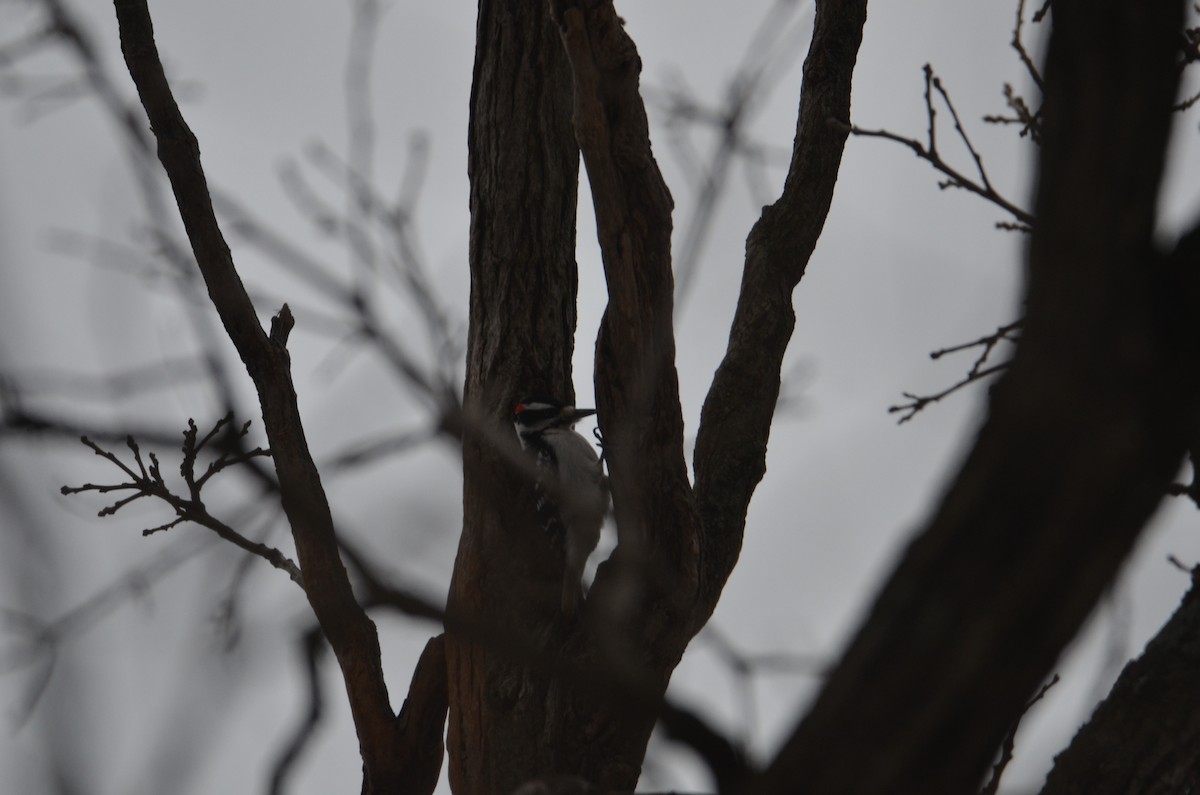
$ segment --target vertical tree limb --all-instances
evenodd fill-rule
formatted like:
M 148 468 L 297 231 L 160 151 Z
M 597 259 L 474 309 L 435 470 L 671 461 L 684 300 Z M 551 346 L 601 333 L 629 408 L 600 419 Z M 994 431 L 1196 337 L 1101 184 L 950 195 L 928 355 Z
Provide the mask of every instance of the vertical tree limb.
M 505 794 L 539 773 L 570 770 L 573 751 L 583 742 L 576 733 L 560 729 L 562 717 L 553 718 L 549 676 L 462 628 L 483 626 L 518 639 L 547 637 L 558 615 L 563 561 L 535 519 L 532 488 L 497 447 L 497 439 L 518 447 L 510 423 L 515 403 L 529 392 L 547 393 L 569 401 L 573 396 L 571 366 L 576 319 L 575 231 L 578 188 L 578 152 L 570 128 L 570 78 L 558 38 L 541 3 L 480 0 L 468 139 L 471 294 L 464 404 L 473 421 L 463 424 L 463 525 L 447 605 L 448 726 L 449 780 L 454 792 Z M 557 634 L 552 638 L 556 651 L 565 644 Z
M 806 59 L 792 158 L 782 194 L 776 203 L 765 208 L 747 238 L 745 266 L 727 351 L 715 375 L 703 407 L 694 456 L 696 498 L 703 521 L 706 561 L 703 599 L 710 613 L 740 553 L 749 501 L 765 470 L 766 449 L 779 392 L 782 362 L 795 325 L 791 294 L 805 273 L 828 214 L 848 132 L 852 77 L 866 16 L 866 0 L 818 0 L 812 42 Z
M 554 0 L 550 7 L 571 66 L 574 80 L 573 128 L 588 171 L 609 297 L 596 345 L 595 384 L 618 531 L 618 546 L 609 568 L 597 577 L 592 597 L 626 599 L 630 587 L 648 589 L 634 610 L 649 639 L 677 623 L 676 619 L 691 603 L 699 578 L 698 523 L 686 470 L 672 318 L 674 294 L 671 260 L 672 200 L 651 151 L 647 118 L 638 87 L 641 59 L 609 0 Z

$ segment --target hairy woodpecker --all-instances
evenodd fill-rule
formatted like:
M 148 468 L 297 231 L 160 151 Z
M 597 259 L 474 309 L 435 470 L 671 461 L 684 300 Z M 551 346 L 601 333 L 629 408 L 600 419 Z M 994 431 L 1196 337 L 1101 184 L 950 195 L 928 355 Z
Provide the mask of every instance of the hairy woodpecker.
M 600 460 L 592 444 L 572 428 L 582 418 L 595 414 L 595 409 L 580 409 L 547 397 L 532 397 L 521 400 L 514 409 L 514 425 L 523 449 L 535 457 L 537 472 L 535 483 L 538 511 L 546 530 L 564 534 L 565 563 L 561 606 L 564 614 L 571 616 L 577 609 L 581 594 L 583 571 L 588 557 L 597 544 L 609 501 L 607 483 Z

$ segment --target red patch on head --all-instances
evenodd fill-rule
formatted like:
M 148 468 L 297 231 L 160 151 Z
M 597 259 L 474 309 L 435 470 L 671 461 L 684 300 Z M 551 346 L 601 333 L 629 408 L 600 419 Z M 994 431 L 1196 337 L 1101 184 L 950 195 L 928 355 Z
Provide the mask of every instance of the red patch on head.
M 520 403 L 514 408 L 514 413 L 518 414 L 524 411 L 527 407 L 525 403 Z

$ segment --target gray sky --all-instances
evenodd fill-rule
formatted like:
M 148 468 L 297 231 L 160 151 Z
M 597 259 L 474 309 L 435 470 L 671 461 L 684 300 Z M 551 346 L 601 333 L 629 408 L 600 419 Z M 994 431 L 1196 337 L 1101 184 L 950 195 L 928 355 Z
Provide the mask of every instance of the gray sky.
M 796 408 L 779 417 L 772 435 L 767 475 L 752 504 L 744 550 L 712 624 L 745 653 L 787 652 L 831 661 L 913 528 L 919 526 L 973 434 L 984 390 L 965 390 L 899 427 L 886 410 L 903 392 L 934 393 L 962 377 L 973 353 L 931 362 L 927 352 L 979 337 L 1016 318 L 1021 238 L 993 229 L 1003 212 L 961 191 L 940 191 L 933 171 L 901 146 L 874 139 L 850 139 L 826 231 L 795 297 L 798 322 L 787 360 L 796 367 Z M 226 655 L 213 619 L 239 558 L 233 549 L 211 548 L 61 647 L 47 694 L 22 729 L 0 726 L 0 790 L 33 793 L 57 753 L 88 772 L 89 793 L 150 793 L 181 764 L 194 771 L 188 793 L 256 792 L 303 706 L 294 637 L 309 621 L 302 595 L 281 575 L 257 563 L 242 589 L 243 642 Z M 91 97 L 43 113 L 9 85 L 0 113 L 0 370 L 104 374 L 198 350 L 200 342 L 174 289 L 52 245 L 64 231 L 116 241 L 135 240 L 145 218 L 120 138 Z M 317 144 L 344 154 L 348 141 L 343 86 L 352 10 L 348 2 L 151 2 L 158 41 L 201 146 L 208 179 L 311 255 L 346 275 L 346 248 L 316 233 L 281 186 L 280 171 L 300 168 L 318 196 L 342 209 L 346 200 L 310 154 Z M 376 146 L 371 174 L 383 196 L 399 194 L 412 137 L 424 135 L 430 157 L 415 216 L 420 251 L 452 319 L 465 324 L 467 273 L 466 121 L 473 53 L 473 3 L 388 3 L 378 31 L 370 88 Z M 1004 111 L 1002 85 L 1028 86 L 1011 48 L 1013 3 L 878 3 L 871 9 L 855 79 L 853 114 L 857 125 L 925 137 L 922 66 L 930 62 L 942 79 L 1001 193 L 1028 207 L 1033 148 L 1011 130 L 983 125 L 981 116 Z M 1 603 L 50 619 L 89 599 L 134 564 L 206 542 L 205 530 L 184 527 L 143 539 L 139 530 L 164 521 L 164 509 L 148 506 L 99 521 L 97 495 L 61 498 L 57 487 L 112 476 L 83 446 L 7 443 L 0 447 Z M 1134 655 L 1171 612 L 1189 581 L 1165 559 L 1200 560 L 1194 508 L 1168 502 L 1095 621 L 1064 659 L 1060 683 L 1026 723 L 1007 780 L 1009 792 L 1032 788 L 1107 685 L 1106 647 Z M 370 353 L 353 353 L 338 337 L 316 332 L 325 297 L 283 272 L 251 247 L 234 241 L 234 256 L 265 317 L 287 299 L 298 314 L 290 349 L 312 446 L 319 458 L 381 435 L 421 427 L 423 416 L 410 391 Z M 461 481 L 453 451 L 436 442 L 407 457 L 328 479 L 338 520 L 413 587 L 442 599 L 457 542 Z M 770 4 L 654 0 L 618 6 L 644 58 L 644 93 L 685 84 L 702 103 L 718 105 Z M 708 381 L 724 350 L 747 230 L 781 186 L 785 160 L 750 181 L 737 165 L 713 217 L 694 285 L 676 318 L 685 418 L 693 430 Z M 735 734 L 746 732 L 759 759 L 770 755 L 819 681 L 806 673 L 762 675 L 753 682 L 753 714 L 747 715 L 732 677 L 702 635 L 676 672 L 671 693 Z M 188 415 L 210 424 L 218 410 L 211 394 L 184 386 L 110 403 L 52 396 L 47 405 L 101 422 L 182 429 Z M 293 780 L 293 793 L 322 793 L 357 786 L 360 764 L 337 673 L 327 666 L 328 720 Z M 812 19 L 811 5 L 794 4 L 787 13 L 793 51 L 752 117 L 754 139 L 786 153 L 793 136 L 800 66 Z M 575 380 L 580 402 L 590 402 L 591 350 L 605 299 L 589 206 L 580 210 L 580 311 Z M 1194 216 L 1198 207 L 1196 116 L 1182 116 L 1163 201 L 1170 224 Z M 385 663 L 397 707 L 430 627 L 382 616 Z M 697 182 L 651 106 L 655 150 L 675 197 L 677 242 L 689 229 Z M 122 91 L 130 97 L 109 3 L 76 1 Z M 658 786 L 703 789 L 707 780 L 689 756 L 656 744 Z M 378 300 L 391 325 L 420 351 L 424 332 L 411 302 L 387 287 Z M 29 81 L 77 74 L 77 65 L 57 52 L 23 62 L 16 71 Z M 0 676 L 0 711 L 16 715 L 37 669 Z M 0 40 L 35 19 L 30 2 L 0 3 Z M 967 171 L 971 165 L 941 108 L 939 141 L 948 159 Z M 703 163 L 716 141 L 699 129 L 689 139 Z M 240 377 L 242 403 L 254 407 L 253 390 Z M 230 486 L 228 506 L 248 497 Z M 271 543 L 291 548 L 277 529 Z M 178 459 L 163 449 L 165 470 Z

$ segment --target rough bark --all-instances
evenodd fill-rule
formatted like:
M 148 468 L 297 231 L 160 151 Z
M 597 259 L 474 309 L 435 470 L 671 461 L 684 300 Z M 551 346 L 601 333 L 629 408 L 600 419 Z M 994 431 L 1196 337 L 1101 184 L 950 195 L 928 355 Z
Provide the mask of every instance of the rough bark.
M 510 636 L 514 646 L 549 633 L 558 611 L 562 561 L 533 517 L 531 488 L 507 462 L 500 446 L 517 447 L 509 419 L 522 390 L 572 398 L 571 365 L 576 313 L 575 227 L 578 184 L 578 152 L 570 132 L 570 84 L 559 42 L 542 3 L 480 1 L 478 10 L 477 43 L 468 135 L 471 215 L 470 246 L 471 289 L 468 348 L 464 402 L 468 418 L 463 439 L 464 481 L 464 523 L 448 599 L 451 624 L 488 627 Z M 447 637 L 450 712 L 447 740 L 451 789 L 463 793 L 507 793 L 538 774 L 574 770 L 556 751 L 567 732 L 549 719 L 548 677 L 474 633 L 450 631 Z
M 925 530 L 911 544 L 809 713 L 775 760 L 757 791 L 962 793 L 976 788 L 1005 731 L 1112 579 L 1179 468 L 1197 393 L 1195 371 L 1197 294 L 1193 266 L 1159 254 L 1152 243 L 1155 209 L 1177 79 L 1172 50 L 1181 32 L 1182 3 L 1057 2 L 1045 76 L 1045 125 L 1026 293 L 1027 314 L 1021 344 L 1006 377 L 993 391 L 987 419 L 971 452 Z
M 1193 586 L 1167 624 L 1147 646 L 1140 658 L 1128 663 L 1109 694 L 1065 751 L 1058 755 L 1041 795 L 1171 795 L 1200 789 L 1200 646 L 1200 571 L 1193 572 Z

